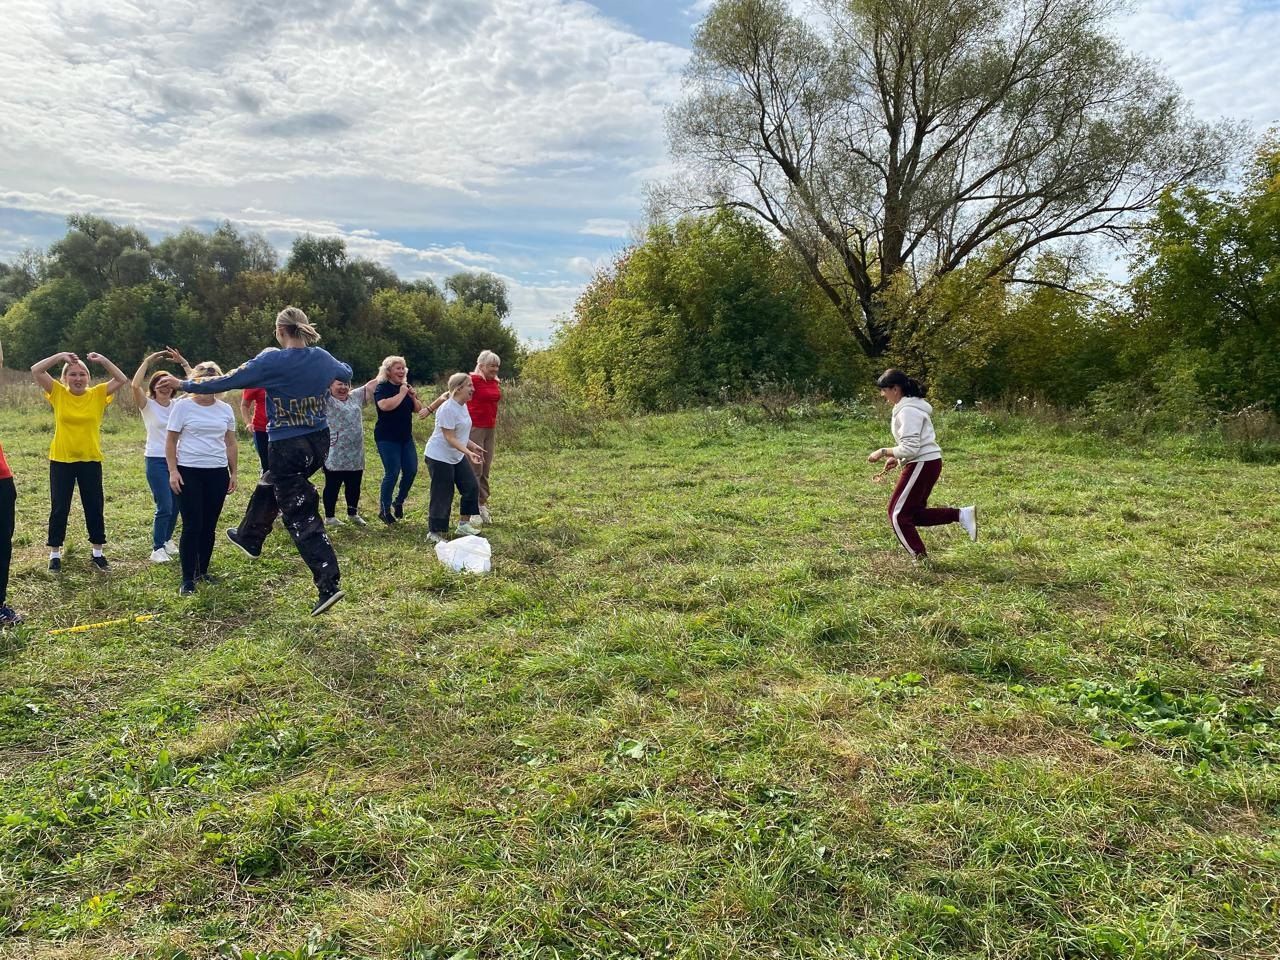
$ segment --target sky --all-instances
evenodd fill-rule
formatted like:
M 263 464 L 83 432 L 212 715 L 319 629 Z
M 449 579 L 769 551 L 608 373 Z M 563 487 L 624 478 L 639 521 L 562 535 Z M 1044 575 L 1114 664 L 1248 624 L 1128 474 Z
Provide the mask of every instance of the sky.
M 343 237 L 351 254 L 380 261 L 407 279 L 483 269 L 504 277 L 511 291 L 513 328 L 529 344 L 543 344 L 595 271 L 624 246 L 642 211 L 645 184 L 671 173 L 663 136 L 663 109 L 678 98 L 693 28 L 711 3 L 702 0 L 0 0 L 0 261 L 63 236 L 66 214 L 85 211 L 139 226 L 156 238 L 189 225 L 207 229 L 223 219 L 262 233 L 284 253 L 299 232 Z M 1280 72 L 1273 46 L 1280 33 L 1280 0 L 1138 0 L 1114 20 L 1114 31 L 1130 48 L 1159 59 L 1204 118 L 1231 116 L 1261 131 L 1280 123 Z

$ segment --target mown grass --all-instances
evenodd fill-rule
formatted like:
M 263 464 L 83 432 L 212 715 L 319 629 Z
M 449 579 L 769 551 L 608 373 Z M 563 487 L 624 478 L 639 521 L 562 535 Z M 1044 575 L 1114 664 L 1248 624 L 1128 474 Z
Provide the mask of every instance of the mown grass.
M 349 601 L 313 621 L 309 580 L 290 544 L 277 536 L 256 564 L 223 547 L 214 556 L 222 584 L 179 599 L 174 569 L 148 565 L 149 511 L 137 418 L 113 409 L 106 430 L 111 577 L 92 577 L 77 523 L 61 580 L 44 574 L 48 412 L 19 398 L 0 413 L 0 437 L 21 489 L 12 599 L 30 621 L 0 637 L 0 953 L 17 957 L 621 958 L 626 957 L 1272 957 L 1280 955 L 1280 680 L 1277 467 L 1211 459 L 1213 451 L 1175 438 L 1144 449 L 1026 420 L 966 415 L 939 418 L 949 462 L 936 499 L 980 503 L 983 540 L 971 545 L 955 529 L 927 532 L 934 566 L 916 569 L 894 546 L 864 452 L 884 441 L 882 415 L 820 407 L 778 424 L 745 407 L 612 422 L 586 419 L 515 398 L 495 474 L 494 574 L 472 578 L 444 571 L 424 544 L 425 484 L 410 499 L 407 525 L 336 533 Z M 49 628 L 157 612 L 153 622 L 50 637 Z

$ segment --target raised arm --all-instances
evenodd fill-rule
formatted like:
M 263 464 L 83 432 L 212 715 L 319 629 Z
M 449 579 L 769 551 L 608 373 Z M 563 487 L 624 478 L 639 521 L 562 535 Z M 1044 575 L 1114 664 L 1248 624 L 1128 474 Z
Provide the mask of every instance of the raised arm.
M 192 367 L 182 354 L 175 348 L 167 346 L 165 352 L 169 358 L 180 364 L 187 376 L 191 376 Z
M 351 392 L 351 394 L 362 407 L 367 404 L 372 397 L 377 383 L 376 377 Z
M 189 380 L 176 381 L 174 386 L 189 393 L 198 394 L 220 393 L 232 389 L 261 386 L 260 381 L 264 374 L 262 358 L 270 352 L 265 350 L 264 353 L 246 362 L 238 368 L 223 376 L 206 379 L 197 382 Z
M 420 408 L 418 415 L 420 419 L 424 419 L 433 414 L 443 403 L 449 399 L 450 395 L 448 391 L 446 391 L 426 405 L 424 406 L 420 404 Z
M 147 398 L 145 382 L 151 367 L 155 362 L 167 354 L 163 351 L 159 351 L 150 354 L 144 358 L 132 378 L 131 385 L 135 402 L 139 409 L 145 406 Z
M 31 366 L 31 371 L 35 381 L 45 393 L 51 393 L 53 386 L 53 378 L 47 372 L 50 367 L 60 362 L 66 363 L 79 361 L 77 355 L 71 352 L 61 352 L 39 361 Z
M 103 367 L 112 377 L 107 384 L 106 391 L 108 395 L 113 395 L 121 388 L 130 383 L 129 379 L 113 362 L 103 355 L 95 352 L 90 352 L 85 359 Z

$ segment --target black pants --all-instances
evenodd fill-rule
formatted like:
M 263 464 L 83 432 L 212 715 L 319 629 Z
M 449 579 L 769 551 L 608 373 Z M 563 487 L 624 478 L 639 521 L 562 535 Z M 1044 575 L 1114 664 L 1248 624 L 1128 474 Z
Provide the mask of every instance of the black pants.
M 323 499 L 325 518 L 334 518 L 340 488 L 345 487 L 345 500 L 348 516 L 355 516 L 358 512 L 363 470 L 332 471 L 325 467 L 325 485 L 323 491 Z
M 259 551 L 277 516 L 281 514 L 301 557 L 310 570 L 317 587 L 322 593 L 337 589 L 340 577 L 337 558 L 318 513 L 319 495 L 309 478 L 322 467 L 330 446 L 329 430 L 325 429 L 300 436 L 269 442 L 268 469 L 259 480 L 252 494 L 238 532 L 241 542 L 254 553 Z
M 90 544 L 104 544 L 106 540 L 104 517 L 104 501 L 102 463 L 97 461 L 59 462 L 50 460 L 51 513 L 49 518 L 47 545 L 57 549 L 64 544 L 73 491 L 78 484 Z
M 6 606 L 12 548 L 12 540 L 15 530 L 16 494 L 16 486 L 12 477 L 0 479 L 0 606 Z
M 260 463 L 262 473 L 268 469 L 268 452 L 269 442 L 267 432 L 254 430 L 253 435 L 254 444 Z
M 182 491 L 175 497 L 183 523 L 179 547 L 183 583 L 193 582 L 207 573 L 214 546 L 218 523 L 228 491 L 229 475 L 227 468 L 198 468 L 179 465 L 178 469 L 183 481 Z
M 425 461 L 430 479 L 430 488 L 428 512 L 428 528 L 430 532 L 442 534 L 448 531 L 455 486 L 461 496 L 460 510 L 462 515 L 473 516 L 479 513 L 478 499 L 479 485 L 470 460 L 465 457 L 455 465 L 427 457 Z

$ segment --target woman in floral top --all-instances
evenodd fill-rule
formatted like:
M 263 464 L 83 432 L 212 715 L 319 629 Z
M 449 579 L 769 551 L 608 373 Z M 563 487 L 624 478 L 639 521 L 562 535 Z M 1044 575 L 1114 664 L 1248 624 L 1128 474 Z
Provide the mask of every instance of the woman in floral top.
M 339 492 L 345 485 L 345 499 L 349 523 L 359 526 L 366 526 L 366 521 L 359 515 L 358 510 L 365 459 L 362 408 L 372 396 L 377 381 L 371 381 L 353 391 L 348 381 L 334 380 L 326 398 L 326 411 L 330 434 L 330 449 L 324 465 L 325 483 L 322 494 L 326 526 L 336 526 L 342 522 L 335 516 Z

